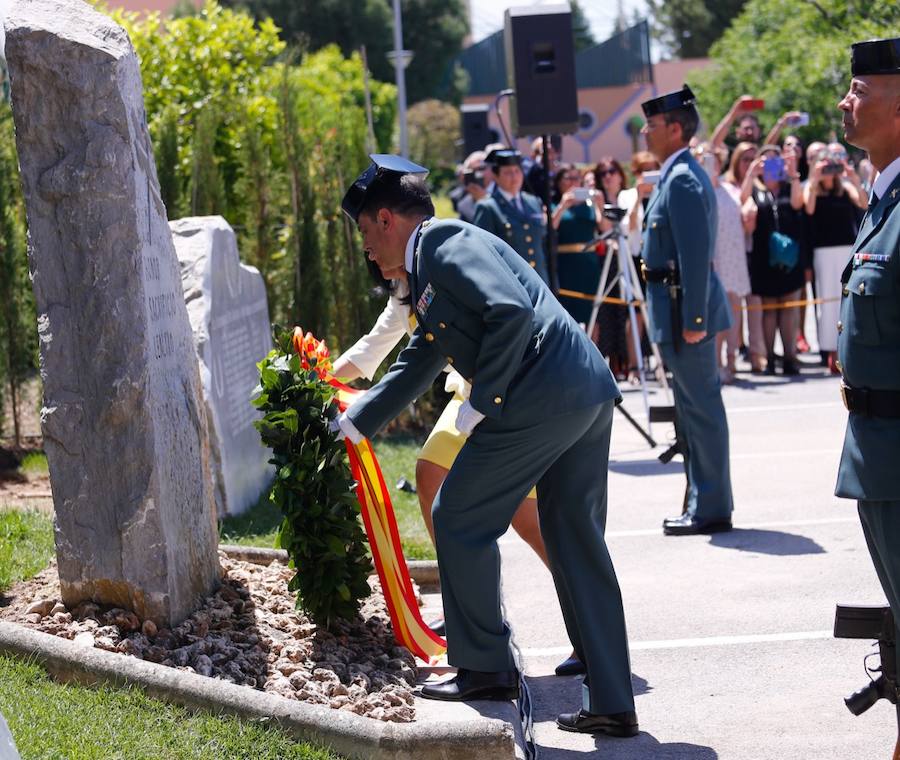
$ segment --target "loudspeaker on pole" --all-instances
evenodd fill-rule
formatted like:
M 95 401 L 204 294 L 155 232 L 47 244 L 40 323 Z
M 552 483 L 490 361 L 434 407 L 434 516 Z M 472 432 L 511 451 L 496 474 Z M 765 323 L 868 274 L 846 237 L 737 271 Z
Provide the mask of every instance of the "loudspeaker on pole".
M 544 134 L 573 134 L 578 130 L 578 112 L 574 41 L 571 10 L 568 4 L 548 5 L 508 8 L 505 14 L 504 40 L 508 85 L 516 92 L 509 102 L 513 134 L 517 137 Z

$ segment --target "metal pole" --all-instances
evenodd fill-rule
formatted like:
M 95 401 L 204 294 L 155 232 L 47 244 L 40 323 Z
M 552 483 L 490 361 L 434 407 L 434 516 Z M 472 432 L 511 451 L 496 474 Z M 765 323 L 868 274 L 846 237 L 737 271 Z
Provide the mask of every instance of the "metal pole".
M 549 287 L 558 298 L 559 284 L 558 280 L 556 235 L 552 223 L 551 196 L 551 169 L 549 153 L 550 142 L 548 134 L 542 134 L 543 186 L 541 190 L 533 189 L 537 192 L 542 192 L 545 204 L 546 226 L 546 244 L 545 249 L 548 267 Z
M 403 59 L 402 24 L 400 0 L 393 0 L 394 22 L 394 61 L 398 103 L 399 141 L 399 151 L 402 156 L 408 157 L 408 143 L 406 110 L 407 110 L 404 63 Z
M 372 110 L 368 68 L 366 46 L 362 44 L 360 51 L 363 68 L 365 103 L 367 123 L 367 131 L 366 148 L 368 153 L 372 153 L 376 152 L 377 148 L 374 131 L 373 116 Z

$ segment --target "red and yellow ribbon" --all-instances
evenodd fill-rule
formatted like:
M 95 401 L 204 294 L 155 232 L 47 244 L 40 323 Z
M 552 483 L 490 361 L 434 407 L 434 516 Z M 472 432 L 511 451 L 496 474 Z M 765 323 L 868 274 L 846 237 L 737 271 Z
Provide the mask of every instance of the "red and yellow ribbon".
M 345 438 L 352 474 L 357 483 L 357 495 L 374 562 L 380 581 L 397 642 L 426 662 L 433 662 L 446 652 L 446 642 L 427 627 L 421 617 L 402 549 L 391 499 L 373 449 L 367 438 L 357 445 Z M 336 389 L 339 409 L 343 412 L 360 392 L 341 383 L 329 374 L 332 368 L 327 348 L 323 341 L 317 341 L 309 332 L 304 336 L 301 329 L 296 327 L 293 342 L 305 369 L 310 368 L 308 360 L 315 357 L 315 370 Z

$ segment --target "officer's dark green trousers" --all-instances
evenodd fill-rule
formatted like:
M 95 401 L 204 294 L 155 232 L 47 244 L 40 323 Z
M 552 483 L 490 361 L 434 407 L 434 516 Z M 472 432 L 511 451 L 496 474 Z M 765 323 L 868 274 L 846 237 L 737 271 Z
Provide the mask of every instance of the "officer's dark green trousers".
M 663 360 L 671 372 L 675 408 L 680 431 L 689 452 L 686 458 L 687 494 L 687 511 L 699 520 L 729 520 L 733 510 L 733 498 L 730 478 L 728 425 L 719 382 L 715 336 L 709 336 L 697 344 L 681 343 L 677 352 L 671 343 L 659 343 Z
M 604 538 L 607 502 L 607 470 L 613 409 L 612 401 L 537 422 L 505 414 L 503 420 L 484 419 L 475 429 L 455 461 L 434 502 L 433 514 L 451 666 L 490 672 L 513 669 L 508 630 L 500 614 L 500 558 L 497 542 L 533 484 L 537 482 L 540 524 L 569 637 L 587 665 L 590 687 L 589 709 L 596 713 L 615 713 L 633 709 L 629 654 L 620 590 Z M 535 599 L 535 615 L 542 614 Z
M 865 537 L 876 572 L 892 611 L 896 626 L 900 632 L 900 501 L 858 501 L 858 509 Z

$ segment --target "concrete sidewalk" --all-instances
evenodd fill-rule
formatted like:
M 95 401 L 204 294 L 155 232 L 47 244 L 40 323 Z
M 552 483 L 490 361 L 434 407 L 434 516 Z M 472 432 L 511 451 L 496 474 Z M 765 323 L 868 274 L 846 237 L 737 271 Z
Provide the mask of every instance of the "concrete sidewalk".
M 680 511 L 684 482 L 680 460 L 662 466 L 647 445 L 620 414 L 615 417 L 611 456 L 608 542 L 622 588 L 630 636 L 633 679 L 642 734 L 633 740 L 600 739 L 558 731 L 554 723 L 557 713 L 577 709 L 581 699 L 580 678 L 555 678 L 553 669 L 570 651 L 550 576 L 535 555 L 511 531 L 501 540 L 505 603 L 517 642 L 523 653 L 535 704 L 534 720 L 539 760 L 569 760 L 576 757 L 629 758 L 858 760 L 890 757 L 897 732 L 893 707 L 882 701 L 858 719 L 845 708 L 841 698 L 867 683 L 862 658 L 871 650 L 867 641 L 834 640 L 831 636 L 835 602 L 884 603 L 852 502 L 834 498 L 833 490 L 846 416 L 839 399 L 837 378 L 827 377 L 808 355 L 800 379 L 754 378 L 724 389 L 730 427 L 736 531 L 715 536 L 663 537 L 661 520 Z M 639 391 L 626 391 L 626 408 L 645 424 Z M 664 445 L 672 426 L 654 425 L 653 434 Z M 653 404 L 665 403 L 658 393 Z

